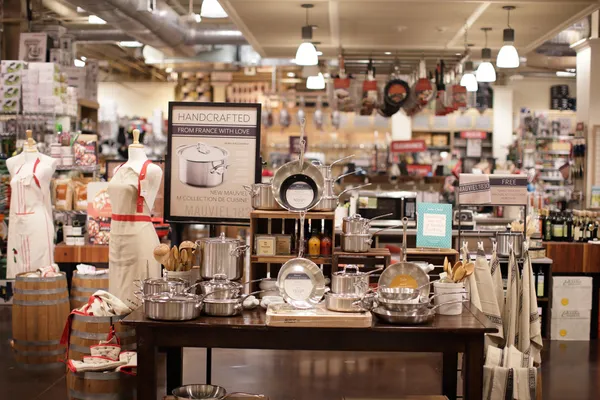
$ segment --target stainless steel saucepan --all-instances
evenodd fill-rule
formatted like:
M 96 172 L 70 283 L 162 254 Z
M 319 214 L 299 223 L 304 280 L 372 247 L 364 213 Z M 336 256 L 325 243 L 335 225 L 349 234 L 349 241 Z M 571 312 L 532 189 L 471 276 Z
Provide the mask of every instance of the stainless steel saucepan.
M 368 233 L 352 234 L 341 234 L 341 248 L 343 252 L 356 253 L 361 253 L 368 252 L 371 247 L 372 242 L 372 238 L 378 234 L 383 231 L 400 227 L 402 225 L 397 225 L 388 227 L 381 229 L 377 231 L 372 234 Z
M 371 221 L 393 215 L 391 212 L 387 214 L 381 215 L 370 219 L 362 217 L 358 214 L 354 214 L 353 216 L 345 217 L 343 219 L 342 226 L 342 230 L 344 234 L 364 234 L 368 233 L 371 226 Z
M 252 206 L 253 209 L 262 210 L 281 210 L 283 209 L 275 200 L 273 196 L 272 186 L 271 183 L 256 183 L 251 185 L 244 185 L 244 188 L 250 193 Z
M 315 211 L 334 211 L 338 206 L 340 197 L 345 193 L 349 191 L 360 189 L 371 185 L 369 184 L 365 184 L 354 187 L 348 188 L 344 190 L 337 195 L 327 196 L 323 196 L 319 204 L 315 207 Z

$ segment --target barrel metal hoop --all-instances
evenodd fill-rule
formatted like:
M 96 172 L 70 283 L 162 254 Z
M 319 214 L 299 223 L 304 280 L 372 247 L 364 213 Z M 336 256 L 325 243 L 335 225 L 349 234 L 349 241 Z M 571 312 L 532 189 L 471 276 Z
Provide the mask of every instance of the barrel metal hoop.
M 76 291 L 88 293 L 94 293 L 99 290 L 103 290 L 107 291 L 108 289 L 107 287 L 95 288 L 91 288 L 75 286 L 72 286 L 71 291 Z
M 107 340 L 108 333 L 99 333 L 87 332 L 76 330 L 71 331 L 71 336 L 85 339 L 102 340 Z M 122 338 L 135 336 L 135 331 L 131 330 L 129 331 L 119 332 L 115 332 L 115 334 L 118 338 Z
M 66 351 L 65 347 L 60 349 L 44 351 L 21 351 L 17 349 L 14 349 L 15 353 L 22 356 L 40 356 L 38 357 L 47 356 L 64 355 Z
M 54 362 L 56 363 L 36 364 L 23 364 L 17 363 L 18 367 L 23 369 L 30 370 L 44 370 L 53 369 L 61 367 L 65 368 L 65 364 L 62 362 Z
M 50 300 L 36 301 L 18 300 L 14 299 L 13 301 L 13 305 L 32 306 L 39 306 L 56 305 L 69 302 L 69 298 L 63 298 L 65 299 Z
M 106 323 L 113 324 L 117 322 L 126 317 L 126 315 L 116 316 L 108 316 L 104 317 L 100 316 L 89 316 L 74 314 L 73 316 L 73 320 L 82 322 L 91 323 Z
M 23 289 L 15 288 L 13 289 L 14 293 L 18 294 L 29 295 L 56 294 L 62 293 L 67 291 L 67 290 L 66 286 L 62 288 L 39 290 Z
M 22 281 L 25 282 L 53 282 L 65 280 L 66 282 L 66 275 L 64 272 L 60 272 L 60 276 L 50 277 L 27 277 L 17 276 L 16 278 L 16 282 Z
M 56 345 L 60 344 L 60 340 L 44 341 L 26 341 L 18 339 L 13 339 L 13 342 L 18 345 L 29 346 L 47 346 Z

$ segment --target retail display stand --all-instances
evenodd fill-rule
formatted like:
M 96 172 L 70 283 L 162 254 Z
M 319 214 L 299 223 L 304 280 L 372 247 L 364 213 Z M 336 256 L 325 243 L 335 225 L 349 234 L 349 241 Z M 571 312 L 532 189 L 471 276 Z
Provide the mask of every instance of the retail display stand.
M 291 254 L 260 255 L 256 255 L 256 235 L 276 235 L 280 234 L 297 236 L 297 226 L 301 218 L 301 214 L 283 210 L 279 211 L 269 211 L 253 210 L 250 215 L 250 246 L 251 252 L 249 276 L 244 280 L 254 280 L 266 277 L 269 271 L 271 277 L 276 277 L 279 270 L 283 264 L 289 260 L 297 257 L 297 250 L 292 242 Z M 335 244 L 334 222 L 335 216 L 335 212 L 306 212 L 305 221 L 315 222 L 323 228 L 331 239 L 333 244 Z M 327 276 L 331 271 L 332 255 L 320 256 L 312 256 L 308 254 L 304 254 L 305 258 L 309 259 L 318 265 L 323 265 L 324 272 Z M 306 236 L 305 240 L 310 239 Z
M 362 266 L 369 269 L 380 267 L 387 268 L 391 263 L 391 255 L 389 249 L 385 248 L 371 248 L 367 253 L 354 253 L 344 252 L 339 248 L 335 248 L 333 252 L 332 263 L 332 272 L 335 272 L 341 269 L 340 264 L 350 264 Z

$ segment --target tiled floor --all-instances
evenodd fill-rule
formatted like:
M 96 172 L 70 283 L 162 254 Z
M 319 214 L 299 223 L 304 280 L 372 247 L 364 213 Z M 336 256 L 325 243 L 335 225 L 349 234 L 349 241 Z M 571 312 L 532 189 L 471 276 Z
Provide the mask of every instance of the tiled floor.
M 224 386 L 230 391 L 237 390 L 268 394 L 272 400 L 325 400 L 340 399 L 344 396 L 359 398 L 396 398 L 408 394 L 435 394 L 441 391 L 440 375 L 441 357 L 434 354 L 407 354 L 328 352 L 300 352 L 252 350 L 224 350 L 213 350 L 213 383 Z M 585 400 L 600 399 L 600 349 L 597 342 L 547 342 L 543 355 L 543 400 Z M 65 381 L 63 371 L 39 372 L 23 371 L 17 367 L 11 354 L 9 342 L 11 334 L 10 307 L 0 307 L 0 399 L 21 400 L 39 399 L 48 400 L 67 400 Z M 205 374 L 204 367 L 205 350 L 201 349 L 187 349 L 184 356 L 184 383 L 203 383 Z

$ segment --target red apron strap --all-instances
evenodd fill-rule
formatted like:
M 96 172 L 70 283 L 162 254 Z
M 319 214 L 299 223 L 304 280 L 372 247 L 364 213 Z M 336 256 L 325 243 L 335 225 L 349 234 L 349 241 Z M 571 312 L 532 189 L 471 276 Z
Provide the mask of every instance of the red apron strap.
M 148 165 L 151 164 L 151 160 L 146 160 L 140 172 L 138 179 L 138 188 L 137 209 L 137 213 L 142 213 L 143 211 L 144 197 L 142 196 L 141 189 L 141 181 L 145 179 Z
M 41 159 L 37 158 L 34 164 L 33 171 L 33 177 L 38 187 L 38 188 L 42 188 L 41 187 L 39 180 L 36 175 L 36 171 L 38 164 L 39 166 L 40 160 Z

